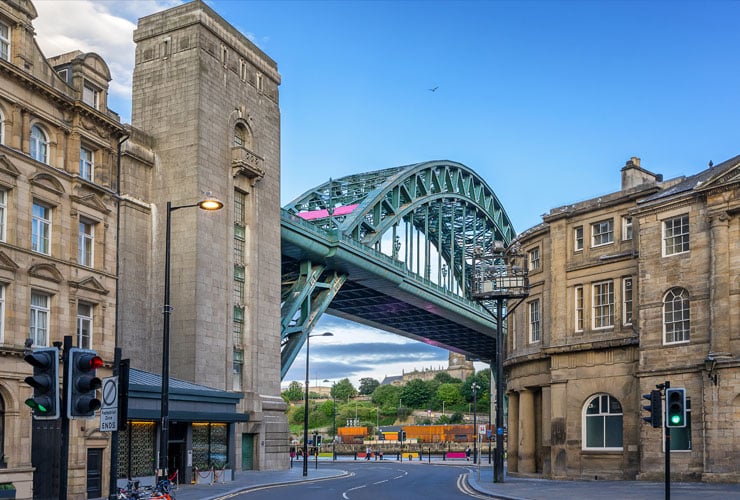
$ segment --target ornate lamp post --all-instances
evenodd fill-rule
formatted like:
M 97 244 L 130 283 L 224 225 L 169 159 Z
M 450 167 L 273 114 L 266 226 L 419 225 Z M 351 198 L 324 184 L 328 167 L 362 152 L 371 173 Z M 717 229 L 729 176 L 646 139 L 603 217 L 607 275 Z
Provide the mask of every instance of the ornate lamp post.
M 521 252 L 518 244 L 513 244 L 507 249 L 502 241 L 494 241 L 489 253 L 484 253 L 483 249 L 476 248 L 473 257 L 474 279 L 472 294 L 473 299 L 484 303 L 496 300 L 496 338 L 495 367 L 496 401 L 495 405 L 496 445 L 494 460 L 494 482 L 504 482 L 503 403 L 505 388 L 503 377 L 504 345 L 502 328 L 504 320 L 503 305 L 504 300 L 522 299 L 513 306 L 507 305 L 507 317 L 529 294 L 529 283 L 525 257 Z
M 304 414 L 304 425 L 303 448 L 303 468 L 302 475 L 307 477 L 308 469 L 308 441 L 309 419 L 309 412 L 308 408 L 309 398 L 309 339 L 313 337 L 326 336 L 333 336 L 333 333 L 329 332 L 323 332 L 325 333 L 314 335 L 308 335 L 306 338 L 306 360 L 305 383 Z
M 206 192 L 203 201 L 193 204 L 173 206 L 169 200 L 166 205 L 165 252 L 164 291 L 163 322 L 163 338 L 162 359 L 161 392 L 159 447 L 159 461 L 157 474 L 159 479 L 167 476 L 168 472 L 169 418 L 169 374 L 170 354 L 169 350 L 170 342 L 170 317 L 172 309 L 170 302 L 170 265 L 171 243 L 171 213 L 182 208 L 198 207 L 208 211 L 216 211 L 223 208 L 223 203 L 217 199 L 212 197 L 210 192 Z

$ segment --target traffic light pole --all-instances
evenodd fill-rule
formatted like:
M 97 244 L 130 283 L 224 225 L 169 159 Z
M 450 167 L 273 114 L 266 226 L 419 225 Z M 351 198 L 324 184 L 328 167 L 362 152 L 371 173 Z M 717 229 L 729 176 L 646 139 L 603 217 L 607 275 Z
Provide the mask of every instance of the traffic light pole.
M 671 452 L 670 429 L 668 425 L 668 419 L 667 416 L 664 420 L 664 434 L 665 438 L 664 442 L 665 450 L 664 448 L 665 462 L 665 500 L 670 500 L 670 456 Z M 666 394 L 668 389 L 670 388 L 670 381 L 664 381 L 663 388 Z M 666 407 L 668 406 L 668 402 L 666 400 Z
M 63 396 L 61 399 L 60 417 L 61 421 L 61 448 L 60 467 L 59 500 L 66 500 L 67 496 L 68 468 L 69 440 L 69 419 L 66 405 L 70 404 L 67 397 Z M 62 377 L 64 392 L 65 395 L 69 382 L 69 370 L 67 369 L 69 365 L 69 353 L 72 346 L 72 336 L 64 336 L 62 360 L 64 368 Z

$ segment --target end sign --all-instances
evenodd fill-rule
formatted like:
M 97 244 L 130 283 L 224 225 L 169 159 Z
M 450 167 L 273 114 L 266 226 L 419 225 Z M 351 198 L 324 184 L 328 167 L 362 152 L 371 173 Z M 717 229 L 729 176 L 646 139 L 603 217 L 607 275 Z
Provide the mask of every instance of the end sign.
M 102 384 L 101 412 L 100 415 L 100 426 L 99 430 L 103 432 L 110 432 L 117 431 L 118 425 L 118 377 L 109 377 L 103 379 Z

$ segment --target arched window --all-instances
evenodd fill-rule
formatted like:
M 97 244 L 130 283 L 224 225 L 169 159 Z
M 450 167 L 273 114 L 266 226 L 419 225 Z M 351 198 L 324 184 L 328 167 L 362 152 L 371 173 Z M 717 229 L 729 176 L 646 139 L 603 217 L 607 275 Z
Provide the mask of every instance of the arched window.
M 685 342 L 689 342 L 690 324 L 690 304 L 688 291 L 682 288 L 673 288 L 666 293 L 663 303 L 663 317 L 664 343 L 667 344 Z
M 49 141 L 47 135 L 38 125 L 34 125 L 31 129 L 30 152 L 31 157 L 38 161 L 48 164 L 49 150 Z
M 234 128 L 234 146 L 252 150 L 252 139 L 250 130 L 242 123 L 237 123 Z
M 623 417 L 621 404 L 617 399 L 608 394 L 597 394 L 588 400 L 584 408 L 583 417 L 582 449 L 616 450 L 622 450 L 623 442 Z

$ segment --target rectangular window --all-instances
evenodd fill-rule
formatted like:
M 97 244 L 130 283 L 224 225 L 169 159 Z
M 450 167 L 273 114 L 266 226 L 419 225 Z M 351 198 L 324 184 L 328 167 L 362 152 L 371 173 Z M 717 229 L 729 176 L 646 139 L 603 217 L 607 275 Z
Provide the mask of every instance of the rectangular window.
M 627 326 L 631 325 L 633 320 L 633 297 L 632 278 L 628 277 L 623 279 L 622 301 L 623 311 L 623 324 Z
M 80 152 L 79 175 L 84 179 L 91 182 L 93 181 L 94 155 L 93 151 L 84 147 L 80 147 Z
M 245 82 L 246 82 L 248 73 L 248 67 L 246 62 L 242 59 L 240 59 L 239 64 L 239 71 L 240 79 Z
M 94 224 L 82 221 L 79 223 L 78 244 L 78 264 L 89 267 L 93 267 L 94 237 Z
M 245 288 L 244 281 L 235 279 L 233 282 L 233 289 L 232 298 L 235 305 L 244 305 L 244 292 Z
M 583 226 L 579 226 L 574 229 L 574 247 L 575 251 L 579 251 L 583 250 L 584 241 L 584 237 Z
M 529 313 L 530 339 L 530 343 L 535 343 L 540 342 L 541 336 L 540 304 L 540 300 L 535 300 L 529 303 Z
M 245 226 L 245 216 L 246 194 L 239 191 L 235 191 L 234 204 L 234 223 L 241 226 Z
M 63 80 L 63 81 L 68 83 L 68 69 L 64 68 L 66 69 L 61 69 L 57 71 L 58 76 Z
M 532 249 L 529 253 L 529 270 L 535 270 L 540 268 L 540 258 L 539 247 Z
M 46 294 L 35 292 L 31 292 L 30 322 L 30 329 L 29 336 L 33 341 L 33 345 L 39 347 L 44 347 L 49 346 L 49 326 L 50 304 L 50 296 Z
M 7 214 L 7 191 L 0 189 L 0 241 L 6 241 Z
M 34 201 L 32 209 L 32 238 L 31 247 L 32 251 L 49 255 L 50 251 L 51 223 L 51 208 L 50 208 Z
M 234 239 L 233 251 L 234 253 L 234 262 L 243 266 L 244 262 L 244 250 L 245 244 L 244 240 L 236 237 Z
M 92 304 L 78 303 L 77 318 L 77 347 L 88 349 L 92 349 L 93 308 Z
M 261 91 L 264 90 L 264 79 L 262 74 L 261 73 L 257 73 L 256 78 L 256 85 L 257 89 Z
M 575 331 L 579 332 L 583 331 L 584 325 L 584 293 L 583 286 L 577 286 L 575 289 Z
M 622 240 L 633 240 L 633 235 L 632 216 L 626 216 L 622 218 Z
M 233 370 L 232 391 L 242 391 L 242 378 L 243 366 L 244 360 L 243 351 L 235 349 L 233 351 Z
M 0 59 L 8 61 L 10 60 L 10 29 L 8 25 L 4 23 L 0 22 Z
M 613 242 L 613 219 L 609 219 L 592 224 L 592 246 L 594 247 L 608 244 Z
M 83 102 L 88 105 L 95 109 L 99 109 L 99 97 L 100 91 L 87 82 L 85 82 L 83 86 Z
M 614 322 L 614 290 L 613 281 L 609 280 L 604 282 L 593 284 L 593 313 L 594 329 L 599 329 L 613 326 Z
M 663 226 L 663 255 L 666 256 L 688 252 L 689 250 L 689 218 L 687 214 L 682 216 L 670 219 L 664 221 Z

